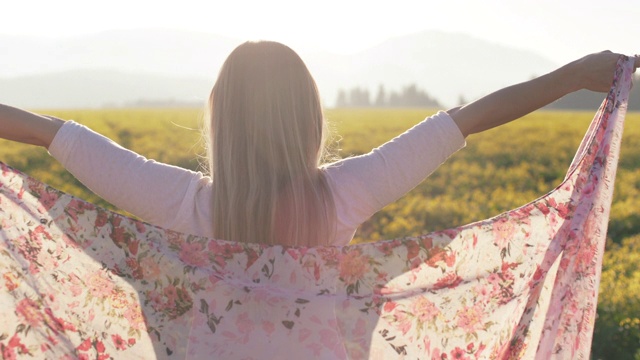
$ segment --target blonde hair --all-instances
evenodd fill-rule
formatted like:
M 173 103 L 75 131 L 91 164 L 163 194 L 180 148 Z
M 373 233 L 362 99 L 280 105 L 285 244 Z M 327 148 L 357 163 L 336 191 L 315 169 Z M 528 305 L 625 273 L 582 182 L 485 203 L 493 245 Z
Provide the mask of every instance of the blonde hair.
M 278 42 L 245 42 L 236 48 L 225 61 L 209 98 L 207 125 L 209 169 L 213 180 L 213 230 L 215 238 L 235 241 L 271 244 L 312 246 L 331 242 L 335 232 L 335 209 L 327 181 L 320 166 L 324 151 L 325 122 L 316 84 L 304 63 L 294 51 Z

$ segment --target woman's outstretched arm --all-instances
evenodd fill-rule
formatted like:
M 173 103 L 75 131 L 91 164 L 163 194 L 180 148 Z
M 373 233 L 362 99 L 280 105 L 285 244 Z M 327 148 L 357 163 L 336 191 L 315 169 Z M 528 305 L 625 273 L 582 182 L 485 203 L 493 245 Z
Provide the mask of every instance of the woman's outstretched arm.
M 65 168 L 90 189 L 114 205 L 152 223 L 183 232 L 206 236 L 212 236 L 208 224 L 210 217 L 210 180 L 199 173 L 149 160 L 133 152 L 123 148 L 110 140 L 73 121 L 66 122 L 57 118 L 39 115 L 16 108 L 0 104 L 0 138 L 45 147 Z
M 608 91 L 611 85 L 617 61 L 620 55 L 608 51 L 589 55 L 568 64 L 546 75 L 502 89 L 464 106 L 452 109 L 447 111 L 456 123 L 465 137 L 512 121 L 546 105 L 572 92 L 582 89 L 603 92 Z M 635 61 L 635 68 L 640 67 L 640 56 Z
M 64 122 L 56 118 L 40 115 L 6 105 L 0 104 L 0 138 L 2 138 L 23 143 L 41 146 L 48 148 L 56 134 Z

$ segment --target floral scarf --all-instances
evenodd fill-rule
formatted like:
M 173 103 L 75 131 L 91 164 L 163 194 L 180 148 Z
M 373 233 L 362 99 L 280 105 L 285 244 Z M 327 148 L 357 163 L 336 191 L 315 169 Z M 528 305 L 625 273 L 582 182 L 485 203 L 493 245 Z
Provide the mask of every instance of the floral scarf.
M 535 201 L 495 217 L 463 226 L 416 237 L 339 247 L 282 247 L 220 241 L 174 232 L 116 214 L 62 193 L 0 162 L 0 349 L 3 358 L 111 359 L 173 358 L 262 359 L 268 358 L 371 359 L 405 358 L 410 359 L 589 359 L 602 259 L 625 110 L 630 86 L 633 60 L 621 57 L 612 88 L 590 126 L 562 185 Z

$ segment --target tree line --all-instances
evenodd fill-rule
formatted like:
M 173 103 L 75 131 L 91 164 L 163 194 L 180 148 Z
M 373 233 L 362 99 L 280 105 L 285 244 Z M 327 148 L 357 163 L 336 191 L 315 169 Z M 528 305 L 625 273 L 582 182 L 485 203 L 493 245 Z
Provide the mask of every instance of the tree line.
M 374 98 L 367 88 L 356 87 L 349 89 L 339 89 L 335 104 L 335 108 L 362 107 L 422 107 L 443 108 L 442 104 L 435 98 L 431 96 L 425 91 L 421 89 L 415 84 L 411 84 L 406 86 L 399 92 L 394 91 L 388 92 L 384 86 L 380 84 Z M 581 90 L 570 94 L 546 106 L 547 109 L 568 110 L 596 110 L 605 96 L 601 93 L 585 90 Z M 640 91 L 634 88 L 630 95 L 628 107 L 629 111 L 640 111 Z M 462 105 L 468 103 L 468 100 L 461 94 L 456 105 Z M 640 74 L 634 75 L 634 84 L 640 83 Z
M 436 107 L 440 109 L 441 105 L 436 99 L 432 97 L 425 91 L 417 87 L 417 84 L 411 84 L 404 87 L 398 92 L 394 91 L 388 92 L 383 85 L 379 85 L 375 98 L 372 99 L 370 91 L 367 88 L 355 87 L 348 90 L 342 89 L 339 90 L 335 104 L 336 108 L 355 107 Z

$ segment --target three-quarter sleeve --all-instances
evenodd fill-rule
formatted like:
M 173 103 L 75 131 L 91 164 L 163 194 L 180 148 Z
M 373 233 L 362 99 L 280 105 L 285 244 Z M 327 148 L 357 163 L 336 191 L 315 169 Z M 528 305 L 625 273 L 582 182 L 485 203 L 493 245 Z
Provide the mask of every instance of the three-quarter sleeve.
M 399 198 L 418 185 L 454 153 L 465 145 L 464 137 L 451 117 L 445 112 L 438 112 L 390 141 L 364 155 L 347 158 L 327 166 L 326 171 L 336 206 L 336 214 L 338 219 L 336 239 L 336 243 L 345 243 L 349 241 L 359 225 L 385 206 Z
M 117 144 L 111 140 L 73 121 L 67 121 L 59 130 L 49 148 L 50 154 L 59 161 L 67 170 L 92 191 L 114 205 L 150 223 L 174 230 L 202 236 L 212 236 L 211 220 L 211 179 L 200 173 L 150 160 Z

